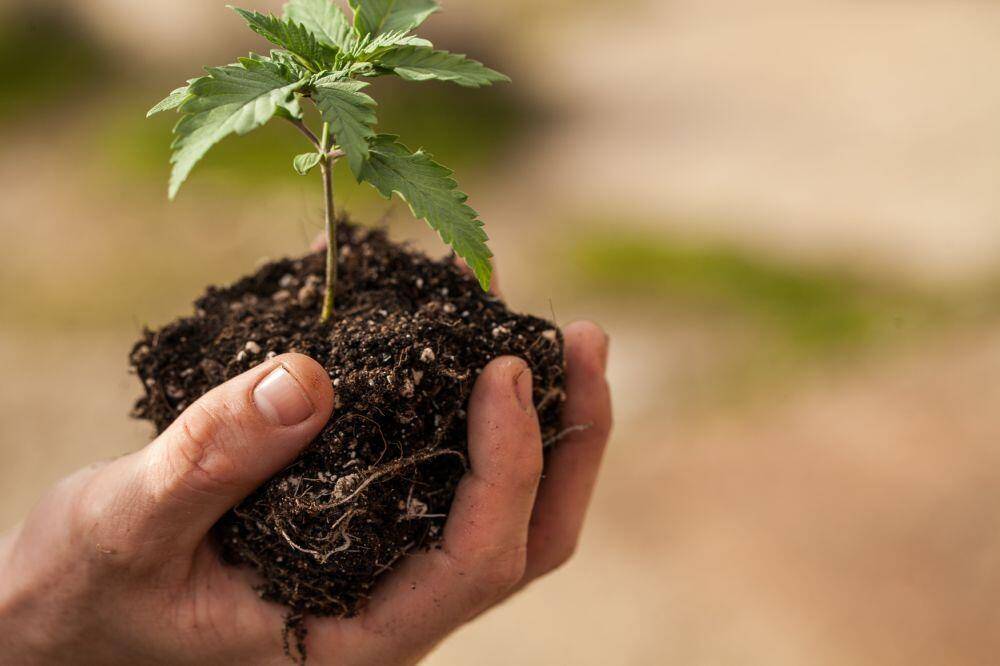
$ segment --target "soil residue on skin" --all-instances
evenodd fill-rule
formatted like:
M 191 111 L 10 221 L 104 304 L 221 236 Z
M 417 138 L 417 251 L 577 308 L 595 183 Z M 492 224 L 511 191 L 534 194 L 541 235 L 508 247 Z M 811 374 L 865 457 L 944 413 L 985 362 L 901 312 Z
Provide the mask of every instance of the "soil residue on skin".
M 388 240 L 385 232 L 365 230 L 345 222 L 339 228 L 338 311 L 332 323 L 320 325 L 318 316 L 324 283 L 324 254 L 274 262 L 228 288 L 211 288 L 196 304 L 196 315 L 144 334 L 130 360 L 146 391 L 135 407 L 135 417 L 150 420 L 161 433 L 183 410 L 209 390 L 278 354 L 293 352 L 309 355 L 325 365 L 336 391 L 336 408 L 327 426 L 303 455 L 223 518 L 215 528 L 222 555 L 229 563 L 252 566 L 262 577 L 261 596 L 290 607 L 292 619 L 303 615 L 348 616 L 358 613 L 375 582 L 407 553 L 433 545 L 439 538 L 467 459 L 466 407 L 480 370 L 497 357 L 511 355 L 526 359 L 533 372 L 536 402 L 545 440 L 557 439 L 564 381 L 563 336 L 551 322 L 510 312 L 501 300 L 484 292 L 448 259 L 437 261 Z

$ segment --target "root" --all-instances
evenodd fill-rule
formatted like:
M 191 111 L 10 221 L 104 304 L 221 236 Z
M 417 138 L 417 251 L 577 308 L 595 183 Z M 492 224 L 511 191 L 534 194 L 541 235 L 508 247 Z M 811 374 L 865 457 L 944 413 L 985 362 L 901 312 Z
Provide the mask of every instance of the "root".
M 364 512 L 352 509 L 348 511 L 335 522 L 330 528 L 331 532 L 343 524 L 339 531 L 339 535 L 343 543 L 337 547 L 322 553 L 318 551 L 304 547 L 294 541 L 280 524 L 276 522 L 278 532 L 289 546 L 295 550 L 311 556 L 321 565 L 325 565 L 333 556 L 349 549 L 353 542 L 348 530 L 352 518 Z
M 378 422 L 364 415 L 355 413 L 349 413 L 339 418 L 334 425 L 337 426 L 342 422 L 346 420 L 356 419 L 360 419 L 367 422 L 373 426 L 377 432 L 383 444 L 383 450 L 381 455 L 377 464 L 379 464 L 384 456 L 389 447 L 388 441 L 386 439 L 381 427 Z M 403 450 L 402 446 L 397 443 L 402 455 Z
M 328 557 L 338 553 L 347 551 L 352 544 L 352 539 L 348 531 L 350 523 L 354 516 L 361 512 L 353 511 L 348 512 L 340 519 L 335 523 L 334 528 L 342 522 L 344 523 L 340 530 L 340 535 L 343 541 L 343 544 L 329 553 Z
M 450 450 L 441 450 L 439 451 L 425 451 L 410 457 L 397 460 L 387 464 L 367 471 L 367 476 L 359 482 L 356 488 L 343 498 L 323 504 L 317 504 L 312 508 L 316 511 L 328 511 L 352 502 L 356 498 L 370 485 L 382 478 L 387 477 L 397 476 L 406 469 L 437 458 L 447 456 L 456 456 L 466 464 L 466 459 L 464 455 L 456 451 Z
M 552 389 L 545 394 L 535 409 L 539 412 L 542 412 L 549 408 L 554 402 L 565 400 L 565 392 L 559 389 Z
M 428 507 L 426 503 L 414 497 L 413 495 L 416 484 L 412 484 L 407 499 L 404 506 L 406 513 L 398 519 L 399 521 L 408 520 L 446 518 L 448 514 L 432 514 L 428 512 Z
M 594 427 L 593 423 L 590 424 L 578 425 L 567 428 L 553 436 L 547 439 L 543 443 L 543 448 L 547 449 L 571 435 L 580 432 L 584 432 Z
M 342 496 L 332 501 L 320 504 L 313 504 L 307 507 L 310 513 L 315 514 L 336 509 L 352 503 L 371 485 L 381 479 L 399 476 L 406 470 L 427 461 L 446 456 L 454 456 L 466 462 L 465 456 L 457 451 L 449 450 L 423 451 L 423 452 L 380 466 L 376 466 L 363 473 L 356 473 L 338 480 L 338 485 L 343 484 Z M 274 526 L 274 530 L 290 548 L 309 556 L 322 566 L 326 565 L 334 556 L 350 549 L 354 542 L 349 530 L 351 522 L 354 518 L 365 513 L 363 509 L 353 507 L 347 509 L 329 528 L 329 533 L 332 537 L 330 548 L 322 550 L 308 547 L 298 542 L 290 536 L 281 519 L 272 513 L 269 520 Z M 405 517 L 409 519 L 427 519 L 445 516 L 427 514 L 425 509 L 424 513 Z M 340 543 L 336 547 L 332 547 L 332 543 Z
M 432 514 L 429 513 L 425 514 L 418 514 L 408 515 L 403 518 L 403 520 L 417 520 L 430 519 L 447 518 L 447 514 Z
M 291 548 L 298 551 L 312 556 L 318 560 L 324 556 L 316 551 L 301 546 L 291 539 L 283 527 L 277 527 L 277 531 Z

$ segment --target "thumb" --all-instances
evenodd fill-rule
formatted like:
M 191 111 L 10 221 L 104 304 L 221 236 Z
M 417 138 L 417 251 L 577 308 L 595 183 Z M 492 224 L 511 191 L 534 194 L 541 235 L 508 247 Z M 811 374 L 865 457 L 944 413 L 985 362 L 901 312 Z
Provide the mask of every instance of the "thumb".
M 332 412 L 334 399 L 330 378 L 322 366 L 307 356 L 291 354 L 278 357 L 211 391 L 186 410 L 162 435 L 139 454 L 137 480 L 143 487 L 145 515 L 139 516 L 139 531 L 158 536 L 157 542 L 169 534 L 183 547 L 196 546 L 224 513 L 241 501 L 272 476 L 291 463 L 325 426 Z

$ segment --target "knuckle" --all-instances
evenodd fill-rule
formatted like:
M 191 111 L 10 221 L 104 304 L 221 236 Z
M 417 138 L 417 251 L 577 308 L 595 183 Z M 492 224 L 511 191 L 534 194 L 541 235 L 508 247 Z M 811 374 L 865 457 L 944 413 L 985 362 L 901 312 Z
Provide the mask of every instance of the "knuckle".
M 544 459 L 539 451 L 533 451 L 520 457 L 516 462 L 516 467 L 517 471 L 513 476 L 512 480 L 514 488 L 521 493 L 528 493 L 536 491 L 541 481 L 544 469 Z
M 171 440 L 166 453 L 172 473 L 170 477 L 168 490 L 175 490 L 177 485 L 200 492 L 213 493 L 232 484 L 236 476 L 236 467 L 231 450 L 240 436 L 238 422 L 231 410 L 224 404 L 211 409 L 196 403 L 181 416 L 177 425 L 177 436 Z
M 93 476 L 77 488 L 69 510 L 70 541 L 75 544 L 84 560 L 111 568 L 127 566 L 135 560 L 142 545 L 135 532 L 131 511 L 134 504 L 117 492 L 106 487 L 99 477 Z
M 98 541 L 110 522 L 108 518 L 113 514 L 110 499 L 106 494 L 92 491 L 92 484 L 78 485 L 71 477 L 59 484 L 56 490 L 72 492 L 76 496 L 70 500 L 68 517 L 71 537 L 76 537 L 87 542 Z
M 514 588 L 524 578 L 527 568 L 527 550 L 525 545 L 512 549 L 507 549 L 499 552 L 480 555 L 477 559 L 475 566 L 477 573 L 477 581 L 479 588 L 492 597 L 502 596 Z

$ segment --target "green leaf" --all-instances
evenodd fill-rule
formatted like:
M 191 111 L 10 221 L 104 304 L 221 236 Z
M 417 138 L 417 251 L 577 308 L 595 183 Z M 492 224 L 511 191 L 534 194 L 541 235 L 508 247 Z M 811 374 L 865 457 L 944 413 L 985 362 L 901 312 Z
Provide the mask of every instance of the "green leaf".
M 279 49 L 270 50 L 270 56 L 264 56 L 253 53 L 250 54 L 250 59 L 272 64 L 289 82 L 296 81 L 310 76 L 313 73 L 303 65 L 296 56 L 288 51 Z
M 250 53 L 249 58 L 238 58 L 239 65 L 249 70 L 261 69 L 268 71 L 275 76 L 283 79 L 288 83 L 308 82 L 310 78 L 310 72 L 300 65 L 288 51 L 272 50 L 270 57 L 264 56 L 254 53 Z M 303 115 L 299 101 L 297 96 L 292 95 L 286 100 L 280 103 L 276 113 L 279 117 L 291 120 L 302 119 Z
M 294 158 L 293 162 L 293 166 L 296 172 L 303 176 L 307 176 L 311 170 L 318 166 L 323 156 L 319 153 L 314 152 L 299 155 Z
M 324 121 L 329 123 L 336 142 L 345 153 L 351 170 L 360 182 L 364 165 L 369 156 L 369 140 L 375 136 L 374 126 L 378 123 L 375 110 L 377 104 L 370 96 L 360 91 L 369 85 L 365 82 L 338 80 L 339 76 L 333 75 L 315 82 L 313 98 L 320 110 Z
M 184 86 L 176 89 L 167 96 L 148 111 L 146 117 L 149 118 L 159 113 L 179 108 L 189 98 L 189 86 Z
M 487 86 L 500 82 L 510 82 L 509 77 L 486 67 L 481 63 L 462 55 L 420 46 L 405 46 L 388 51 L 380 56 L 376 62 L 380 66 L 392 70 L 401 78 L 412 81 L 442 80 L 452 82 L 465 87 L 474 87 Z
M 361 35 L 377 35 L 392 31 L 410 31 L 422 24 L 428 17 L 439 10 L 440 6 L 436 0 L 349 0 L 351 6 L 355 11 L 354 25 Z
M 390 49 L 403 46 L 423 46 L 433 48 L 433 44 L 428 40 L 409 34 L 404 30 L 387 32 L 377 36 L 368 35 L 360 39 L 354 48 L 352 54 L 357 58 L 365 60 L 374 60 Z
M 274 63 L 245 59 L 242 64 L 207 69 L 209 76 L 197 80 L 190 88 L 191 97 L 179 108 L 185 115 L 176 127 L 171 161 L 173 168 L 168 196 L 173 200 L 193 168 L 215 144 L 233 133 L 244 135 L 268 122 L 280 109 L 289 114 L 298 108 L 293 93 L 305 85 L 305 80 L 289 83 Z
M 433 161 L 432 157 L 421 150 L 413 154 L 392 135 L 378 135 L 372 143 L 370 157 L 362 174 L 364 179 L 371 184 L 388 200 L 394 192 L 407 201 L 416 218 L 425 220 L 458 255 L 464 259 L 473 270 L 484 290 L 489 290 L 492 275 L 491 252 L 486 244 L 488 239 L 477 212 L 467 205 L 467 195 L 459 191 L 452 171 Z
M 330 0 L 290 0 L 284 7 L 285 18 L 302 25 L 314 35 L 319 42 L 343 51 L 351 50 L 354 39 L 353 28 L 342 10 Z
M 190 96 L 190 86 L 199 79 L 190 79 L 186 85 L 178 88 L 148 111 L 146 117 L 149 118 L 159 113 L 179 108 L 187 101 Z
M 266 15 L 234 7 L 230 7 L 248 22 L 249 27 L 272 43 L 287 50 L 297 57 L 302 65 L 314 72 L 318 71 L 333 63 L 336 54 L 331 47 L 320 43 L 312 32 L 302 25 L 290 20 L 278 18 L 272 15 Z

